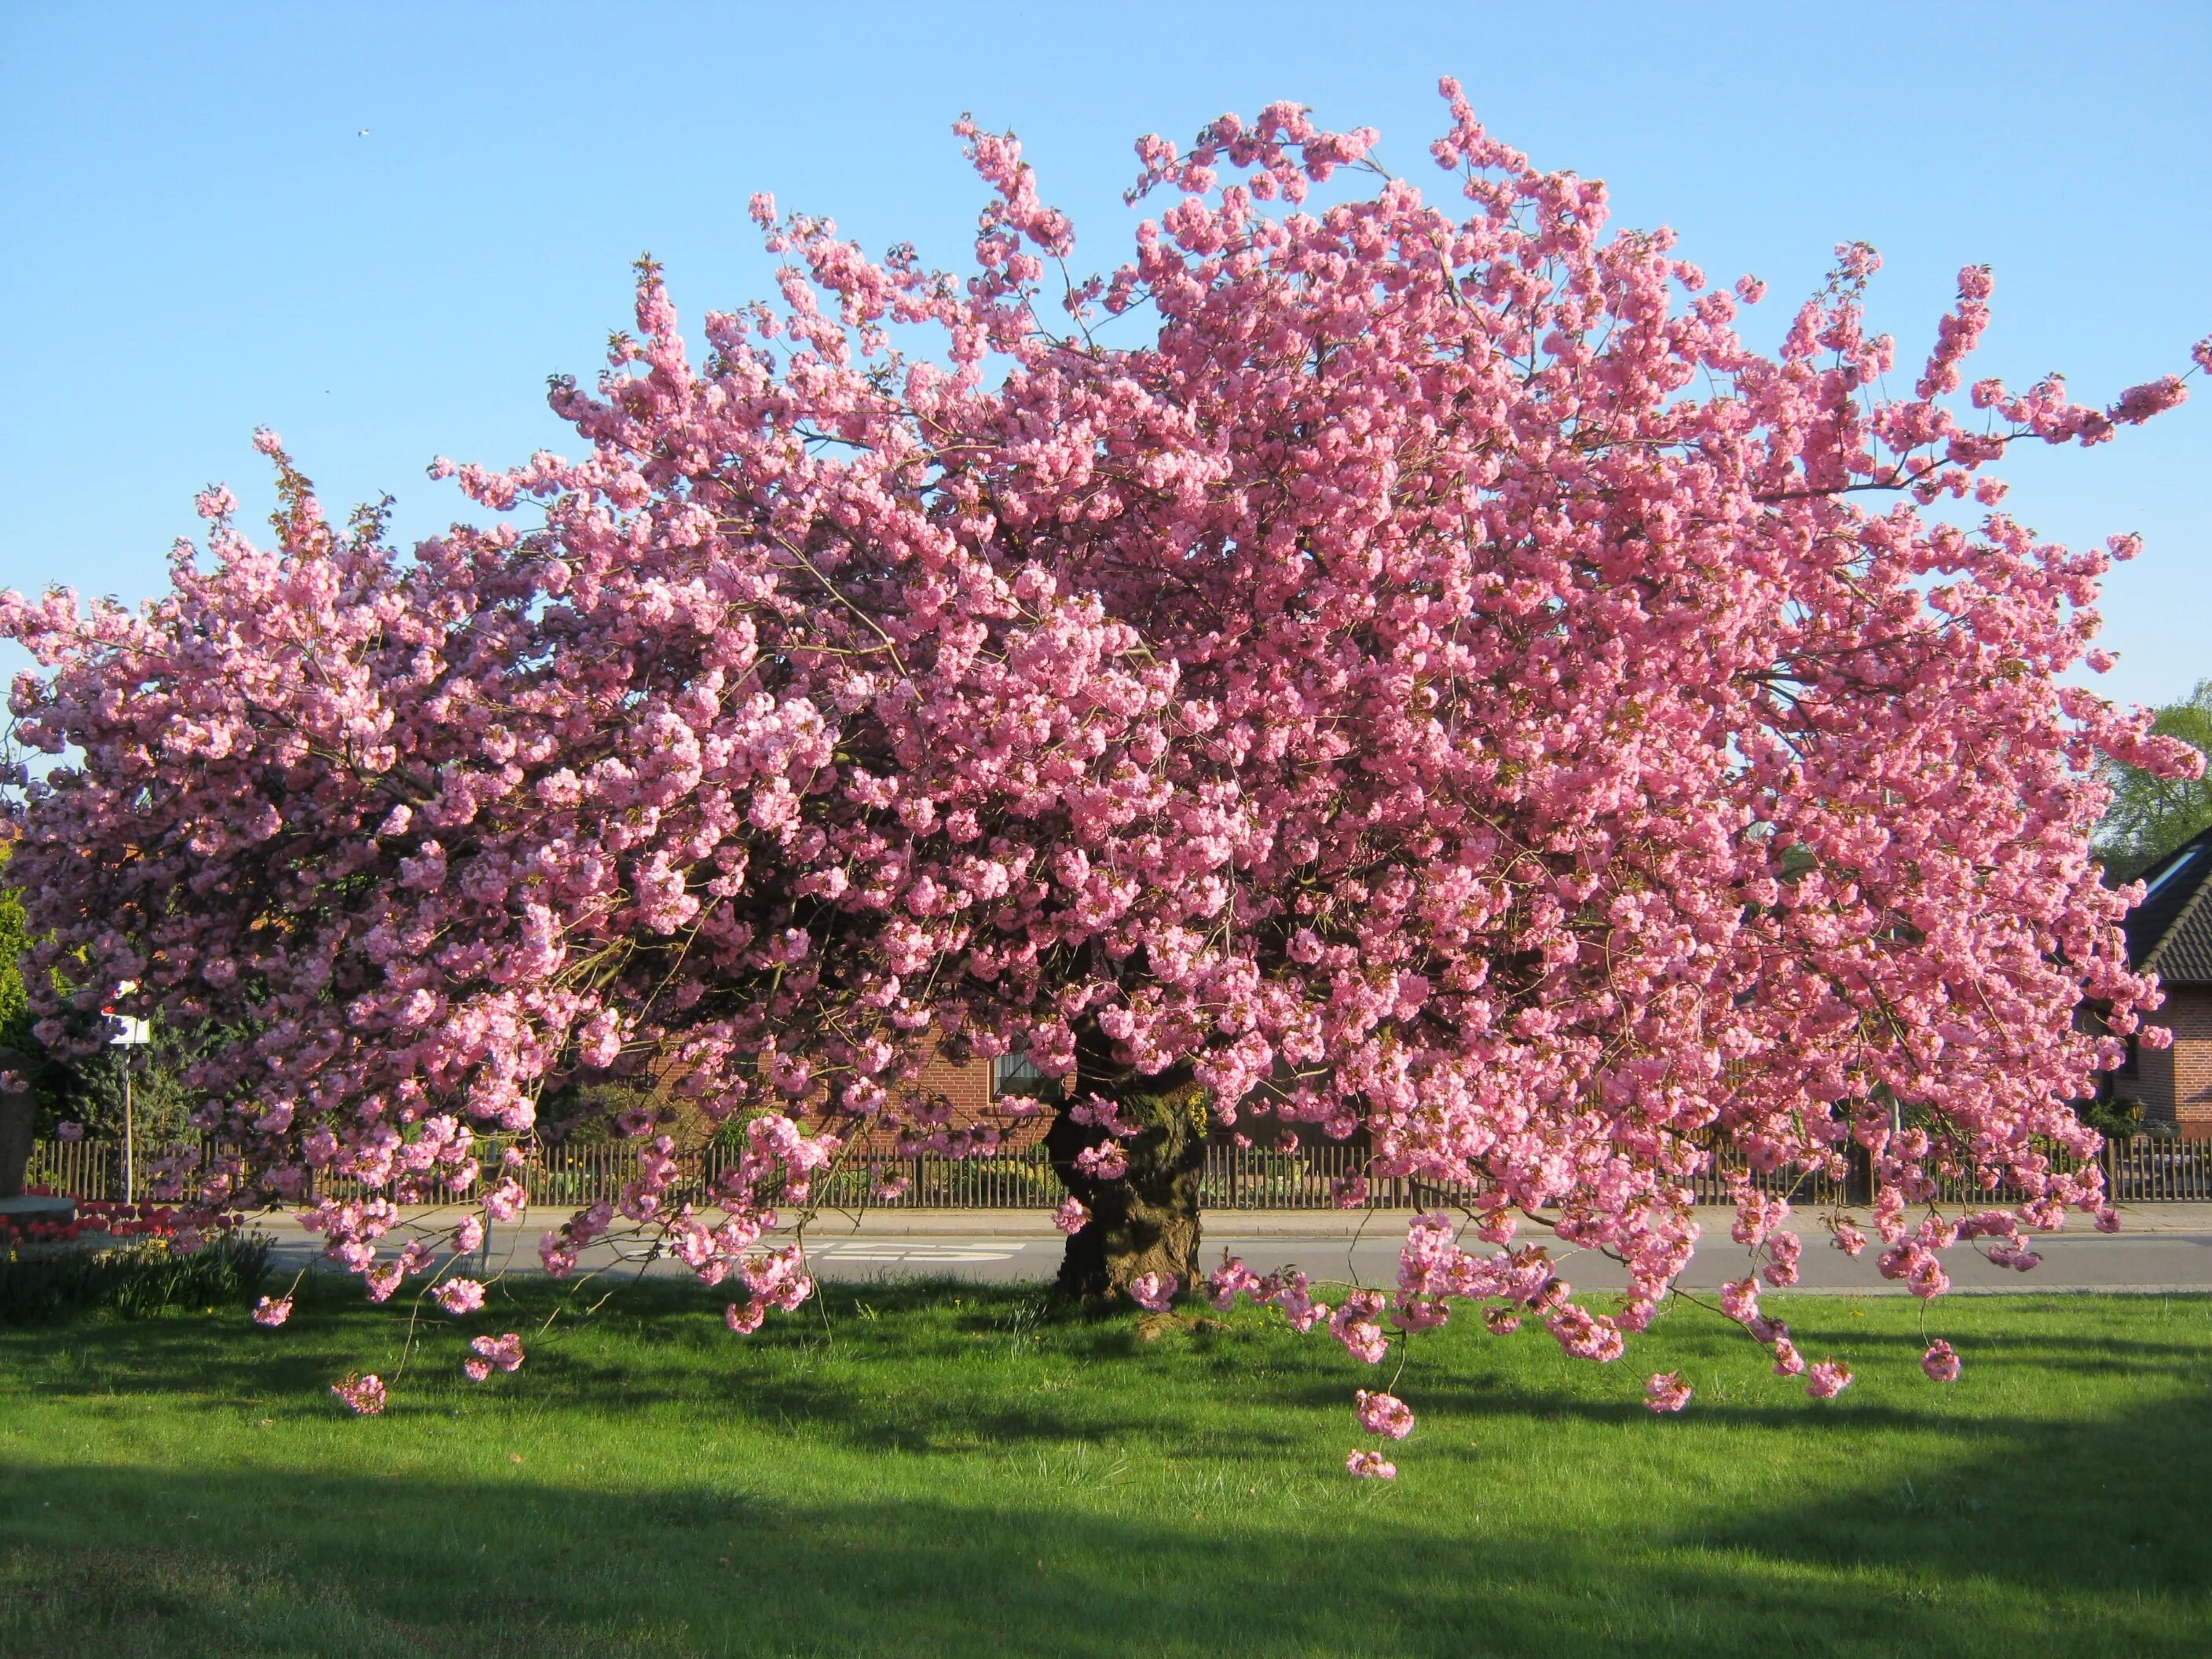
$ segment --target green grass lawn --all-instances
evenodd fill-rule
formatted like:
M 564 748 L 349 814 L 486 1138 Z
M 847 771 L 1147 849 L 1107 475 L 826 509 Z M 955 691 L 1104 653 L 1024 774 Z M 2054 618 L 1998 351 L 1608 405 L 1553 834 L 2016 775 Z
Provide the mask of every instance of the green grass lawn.
M 404 1319 L 331 1291 L 270 1334 L 232 1310 L 132 1322 L 106 1317 L 0 1334 L 0 1654 L 1075 1655 L 1856 1655 L 2212 1654 L 2212 1299 L 1957 1297 L 1936 1310 L 1968 1368 L 1949 1389 L 1921 1377 L 1916 1305 L 1802 1297 L 1785 1308 L 1808 1355 L 1845 1354 L 1860 1379 L 1838 1401 L 1816 1406 L 1692 1309 L 1678 1310 L 1610 1368 L 1568 1360 L 1540 1329 L 1498 1340 L 1468 1321 L 1421 1341 L 1400 1389 L 1422 1414 L 1395 1485 L 1346 1478 L 1351 1389 L 1374 1378 L 1320 1334 L 1300 1340 L 1257 1316 L 1141 1340 L 1133 1319 L 1055 1324 L 1022 1291 L 847 1289 L 750 1339 L 727 1334 L 708 1292 L 646 1286 L 535 1342 L 524 1370 L 478 1388 L 459 1376 L 459 1335 L 441 1320 L 378 1419 L 346 1417 L 324 1388 L 351 1366 L 392 1371 Z M 1699 1390 L 1683 1418 L 1656 1419 L 1638 1403 L 1646 1373 L 1680 1366 Z M 468 1330 L 532 1329 L 552 1305 L 544 1285 L 467 1321 Z

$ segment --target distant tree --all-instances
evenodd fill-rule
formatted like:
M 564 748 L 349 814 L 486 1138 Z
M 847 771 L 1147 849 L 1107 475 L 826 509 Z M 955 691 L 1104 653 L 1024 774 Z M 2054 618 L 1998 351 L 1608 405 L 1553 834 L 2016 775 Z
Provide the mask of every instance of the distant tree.
M 182 1032 L 158 1017 L 149 1023 L 148 1043 L 125 1046 L 112 1044 L 76 1063 L 70 1082 L 66 1112 L 94 1136 L 119 1138 L 125 1133 L 126 1107 L 141 1147 L 150 1148 L 184 1139 L 193 1133 L 192 1115 L 205 1097 L 187 1080 L 192 1066 L 208 1051 L 222 1044 L 225 1033 L 205 1028 Z
M 0 842 L 0 1047 L 27 1051 L 36 1044 L 31 1032 L 32 1018 L 19 960 L 29 944 L 29 933 L 20 894 L 5 884 L 9 848 Z
M 127 1067 L 130 1110 L 143 1145 L 178 1139 L 191 1132 L 191 1116 L 203 1097 L 185 1079 L 194 1063 L 221 1047 L 231 1035 L 222 1027 L 205 1024 L 181 1031 L 157 1016 L 150 1024 L 151 1042 L 131 1046 L 79 1044 L 73 1058 L 60 1056 L 38 1035 L 22 964 L 33 939 L 21 892 L 7 884 L 10 848 L 0 843 L 0 1071 L 11 1072 L 21 1086 L 6 1092 L 28 1100 L 30 1133 L 50 1135 L 58 1121 L 76 1121 L 94 1136 L 120 1136 L 124 1130 Z
M 6 883 L 11 844 L 0 837 L 0 1199 L 18 1194 L 35 1138 L 51 1127 L 72 1079 L 70 1068 L 56 1060 L 33 1030 L 35 1021 L 21 964 L 33 938 L 21 894 Z
M 2112 792 L 2112 802 L 2097 828 L 2093 845 L 2115 879 L 2127 880 L 2212 824 L 2212 772 L 2168 775 L 2117 759 L 2106 759 L 2103 769 Z M 2212 679 L 2200 680 L 2189 697 L 2159 708 L 2150 728 L 2154 733 L 2179 740 L 2212 758 Z

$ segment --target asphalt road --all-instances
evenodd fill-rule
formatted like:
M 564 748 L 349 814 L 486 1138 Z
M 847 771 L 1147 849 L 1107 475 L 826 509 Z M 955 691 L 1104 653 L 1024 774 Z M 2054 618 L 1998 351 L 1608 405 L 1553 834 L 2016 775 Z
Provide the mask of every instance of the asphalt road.
M 812 1231 L 807 1241 L 809 1259 L 818 1278 L 848 1283 L 934 1276 L 987 1284 L 1048 1280 L 1057 1268 L 1064 1240 L 1030 1218 L 1009 1225 L 1002 1217 L 964 1232 L 953 1215 L 901 1227 L 896 1214 L 879 1212 L 865 1229 Z M 2212 1291 L 2212 1224 L 2098 1234 L 2083 1229 L 2035 1239 L 2043 1263 L 2029 1273 L 1990 1265 L 1971 1243 L 1948 1252 L 1945 1261 L 1956 1292 Z M 1320 1282 L 1394 1285 L 1404 1218 L 1383 1216 L 1357 1235 L 1334 1216 L 1303 1232 L 1290 1216 L 1256 1226 L 1227 1216 L 1205 1232 L 1204 1259 L 1210 1267 L 1225 1250 L 1261 1273 L 1296 1266 Z M 1845 1257 L 1808 1224 L 1798 1291 L 1870 1295 L 1905 1293 L 1875 1272 L 1873 1247 L 1856 1261 Z M 1724 1224 L 1708 1233 L 1680 1282 L 1684 1289 L 1707 1291 L 1751 1270 L 1747 1251 L 1728 1241 Z M 530 1224 L 495 1228 L 483 1271 L 538 1273 L 537 1240 L 556 1218 L 532 1216 Z M 689 1270 L 617 1237 L 585 1252 L 579 1268 L 688 1279 Z M 1561 1274 L 1579 1289 L 1613 1289 L 1626 1284 L 1624 1270 L 1601 1256 L 1555 1247 Z M 318 1256 L 319 1240 L 283 1223 L 274 1228 L 280 1264 L 305 1267 Z M 1547 1236 L 1531 1229 L 1522 1241 L 1545 1241 Z
M 1954 1290 L 1969 1291 L 2212 1291 L 2212 1232 L 2137 1236 L 2061 1235 L 2036 1243 L 2044 1262 L 2030 1273 L 1992 1266 L 1969 1245 L 1945 1254 Z M 1048 1279 L 1057 1268 L 1061 1240 L 985 1236 L 969 1238 L 885 1235 L 813 1243 L 808 1252 L 821 1277 L 844 1281 L 927 1274 L 992 1282 Z M 1388 1233 L 1353 1240 L 1340 1237 L 1301 1237 L 1274 1233 L 1247 1237 L 1225 1231 L 1206 1235 L 1205 1259 L 1210 1266 L 1224 1249 L 1261 1273 L 1295 1265 L 1316 1279 L 1389 1286 L 1395 1283 L 1397 1242 Z M 1855 1261 L 1831 1248 L 1813 1249 L 1809 1238 L 1796 1290 L 1867 1294 L 1905 1292 L 1876 1272 L 1871 1249 Z M 1747 1254 L 1724 1237 L 1701 1248 L 1680 1282 L 1684 1289 L 1710 1291 L 1749 1271 Z M 1566 1252 L 1559 1255 L 1559 1273 L 1580 1289 L 1624 1287 L 1627 1276 L 1619 1265 L 1590 1253 Z

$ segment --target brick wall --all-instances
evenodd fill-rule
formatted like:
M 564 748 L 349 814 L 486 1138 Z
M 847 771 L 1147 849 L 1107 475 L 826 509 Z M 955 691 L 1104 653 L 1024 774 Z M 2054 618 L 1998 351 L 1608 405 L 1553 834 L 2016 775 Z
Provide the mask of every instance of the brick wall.
M 994 1097 L 992 1063 L 986 1060 L 957 1065 L 939 1057 L 926 1064 L 921 1082 L 927 1090 L 942 1093 L 951 1104 L 954 1127 L 970 1127 L 988 1124 L 1000 1129 L 1001 1147 L 1009 1151 L 1024 1150 L 1042 1139 L 1051 1115 L 1046 1112 L 1017 1115 L 1005 1111 Z M 871 1152 L 888 1152 L 897 1138 L 889 1132 L 875 1132 L 866 1137 L 862 1145 Z
M 2174 1115 L 2184 1135 L 2191 1139 L 2212 1139 L 2212 987 L 2176 987 L 2168 993 L 2168 1002 L 2154 1017 L 2173 1031 L 2175 1042 L 2162 1057 L 2169 1069 Z
M 2148 1018 L 2171 1030 L 2175 1041 L 2162 1051 L 2138 1047 L 2135 1077 L 2122 1076 L 2114 1080 L 2117 1093 L 2141 1101 L 2150 1125 L 2175 1124 L 2185 1139 L 2212 1139 L 2212 987 L 2181 986 L 2167 988 L 2166 1005 Z
M 977 1060 L 958 1066 L 940 1057 L 927 1062 L 921 1079 L 924 1088 L 944 1094 L 952 1104 L 955 1123 L 963 1127 L 984 1120 L 993 1104 L 992 1067 L 988 1060 Z

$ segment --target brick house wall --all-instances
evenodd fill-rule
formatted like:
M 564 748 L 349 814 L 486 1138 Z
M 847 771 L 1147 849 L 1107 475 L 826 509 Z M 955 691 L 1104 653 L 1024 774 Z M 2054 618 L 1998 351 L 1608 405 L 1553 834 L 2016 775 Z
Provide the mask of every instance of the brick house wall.
M 2148 1125 L 2173 1125 L 2186 1139 L 2212 1139 L 2212 987 L 2182 985 L 2167 987 L 2166 1004 L 2147 1019 L 2172 1031 L 2174 1042 L 2166 1049 L 2136 1048 L 2132 1076 L 2124 1073 L 2114 1079 L 2115 1093 L 2142 1103 Z
M 925 1089 L 943 1094 L 951 1104 L 952 1127 L 969 1128 L 988 1125 L 999 1128 L 1001 1149 L 1011 1152 L 1025 1150 L 1042 1140 L 1050 1120 L 1050 1113 L 1015 1114 L 1006 1111 L 999 1101 L 993 1064 L 987 1060 L 956 1064 L 940 1056 L 931 1060 L 924 1067 L 921 1081 Z M 863 1147 L 870 1152 L 888 1153 L 898 1138 L 888 1131 L 873 1131 L 864 1139 Z
M 2158 975 L 2166 994 L 2163 1006 L 2146 1018 L 2172 1032 L 2173 1042 L 2162 1051 L 2135 1045 L 2130 1065 L 2112 1080 L 2115 1094 L 2141 1103 L 2148 1126 L 2194 1139 L 2212 1139 L 2212 829 L 2206 829 L 2137 874 L 2145 892 L 2123 923 L 2130 968 Z

